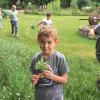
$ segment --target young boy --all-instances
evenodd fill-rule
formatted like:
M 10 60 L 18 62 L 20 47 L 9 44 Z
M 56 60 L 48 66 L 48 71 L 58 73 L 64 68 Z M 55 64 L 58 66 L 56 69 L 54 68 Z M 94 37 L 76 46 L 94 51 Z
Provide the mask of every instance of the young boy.
M 63 92 L 62 87 L 61 85 L 67 83 L 68 79 L 67 72 L 69 71 L 65 56 L 61 53 L 57 51 L 54 49 L 58 41 L 57 34 L 58 34 L 55 28 L 51 27 L 43 27 L 39 32 L 37 38 L 41 51 L 37 53 L 33 56 L 33 59 L 31 65 L 31 70 L 33 75 L 32 76 L 32 82 L 35 86 L 35 100 L 64 100 L 63 96 Z M 44 70 L 40 73 L 36 73 L 36 69 L 38 61 L 40 61 L 42 59 L 48 63 L 45 64 L 46 70 Z
M 41 22 L 39 22 L 37 26 L 40 26 L 40 29 L 45 26 L 52 26 L 51 15 L 51 13 L 47 13 L 46 15 L 46 19 L 45 17 Z
M 2 28 L 2 9 L 0 7 L 0 31 Z
M 17 12 L 15 4 L 14 6 L 13 4 L 11 9 L 12 9 L 10 16 L 11 21 L 10 19 L 11 24 L 12 34 L 12 35 L 18 37 L 18 20 L 17 16 L 18 12 Z

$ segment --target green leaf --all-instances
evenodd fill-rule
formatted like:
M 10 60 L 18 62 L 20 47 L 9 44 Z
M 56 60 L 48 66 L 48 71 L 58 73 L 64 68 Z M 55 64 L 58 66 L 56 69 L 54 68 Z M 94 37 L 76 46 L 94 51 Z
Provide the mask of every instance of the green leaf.
M 44 62 L 43 58 L 41 58 L 36 64 L 36 68 L 41 70 L 45 70 L 46 69 L 46 65 L 44 65 L 48 62 Z

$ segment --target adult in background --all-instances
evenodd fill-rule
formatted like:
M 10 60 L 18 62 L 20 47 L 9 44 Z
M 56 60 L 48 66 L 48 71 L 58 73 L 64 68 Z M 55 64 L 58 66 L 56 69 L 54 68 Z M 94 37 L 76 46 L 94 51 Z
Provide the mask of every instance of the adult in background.
M 100 24 L 99 24 L 97 25 L 96 26 L 96 27 L 90 31 L 91 36 L 92 35 L 96 35 L 97 36 L 96 45 L 96 57 L 99 62 L 100 62 Z

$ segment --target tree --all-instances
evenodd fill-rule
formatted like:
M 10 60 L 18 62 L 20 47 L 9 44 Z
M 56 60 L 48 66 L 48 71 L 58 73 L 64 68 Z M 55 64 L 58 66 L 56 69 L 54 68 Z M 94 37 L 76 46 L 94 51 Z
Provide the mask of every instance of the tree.
M 72 8 L 75 9 L 77 8 L 77 0 L 72 0 L 71 5 Z
M 77 4 L 79 9 L 82 9 L 82 7 L 88 6 L 92 3 L 89 3 L 92 1 L 88 0 L 78 0 Z
M 71 4 L 71 0 L 60 0 L 60 4 L 61 8 L 69 8 Z
M 96 7 L 100 6 L 100 0 L 96 0 Z
M 41 5 L 46 5 L 51 2 L 55 0 L 31 0 L 32 4 Z
M 21 4 L 23 1 L 26 5 L 31 1 L 29 0 L 20 0 Z
M 9 6 L 9 0 L 0 0 L 0 6 L 3 8 L 8 8 Z

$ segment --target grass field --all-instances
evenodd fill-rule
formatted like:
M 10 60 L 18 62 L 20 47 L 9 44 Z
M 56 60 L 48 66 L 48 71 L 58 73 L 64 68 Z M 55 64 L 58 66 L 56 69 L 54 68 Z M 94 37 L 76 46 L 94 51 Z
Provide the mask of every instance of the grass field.
M 32 98 L 34 98 L 33 94 L 34 88 L 31 83 L 30 79 L 31 75 L 29 68 L 33 54 L 39 50 L 38 44 L 36 38 L 37 33 L 39 29 L 35 27 L 35 29 L 29 28 L 33 25 L 37 26 L 35 25 L 45 16 L 31 15 L 27 15 L 21 14 L 17 17 L 19 17 L 19 38 L 13 37 L 11 35 L 11 30 L 10 25 L 9 18 L 5 19 L 3 19 L 2 24 L 3 24 L 3 28 L 0 32 L 0 100 L 35 100 Z M 64 85 L 64 88 L 65 100 L 99 100 L 100 96 L 100 92 L 96 87 L 95 83 L 100 72 L 100 65 L 97 61 L 95 55 L 95 46 L 96 40 L 88 39 L 84 37 L 81 37 L 78 33 L 78 29 L 80 25 L 86 25 L 89 23 L 86 21 L 80 21 L 79 18 L 88 18 L 85 16 L 52 16 L 53 23 L 54 25 L 57 29 L 59 33 L 59 42 L 56 48 L 57 50 L 61 52 L 65 55 L 69 65 L 70 71 L 68 74 L 69 78 L 68 84 Z

